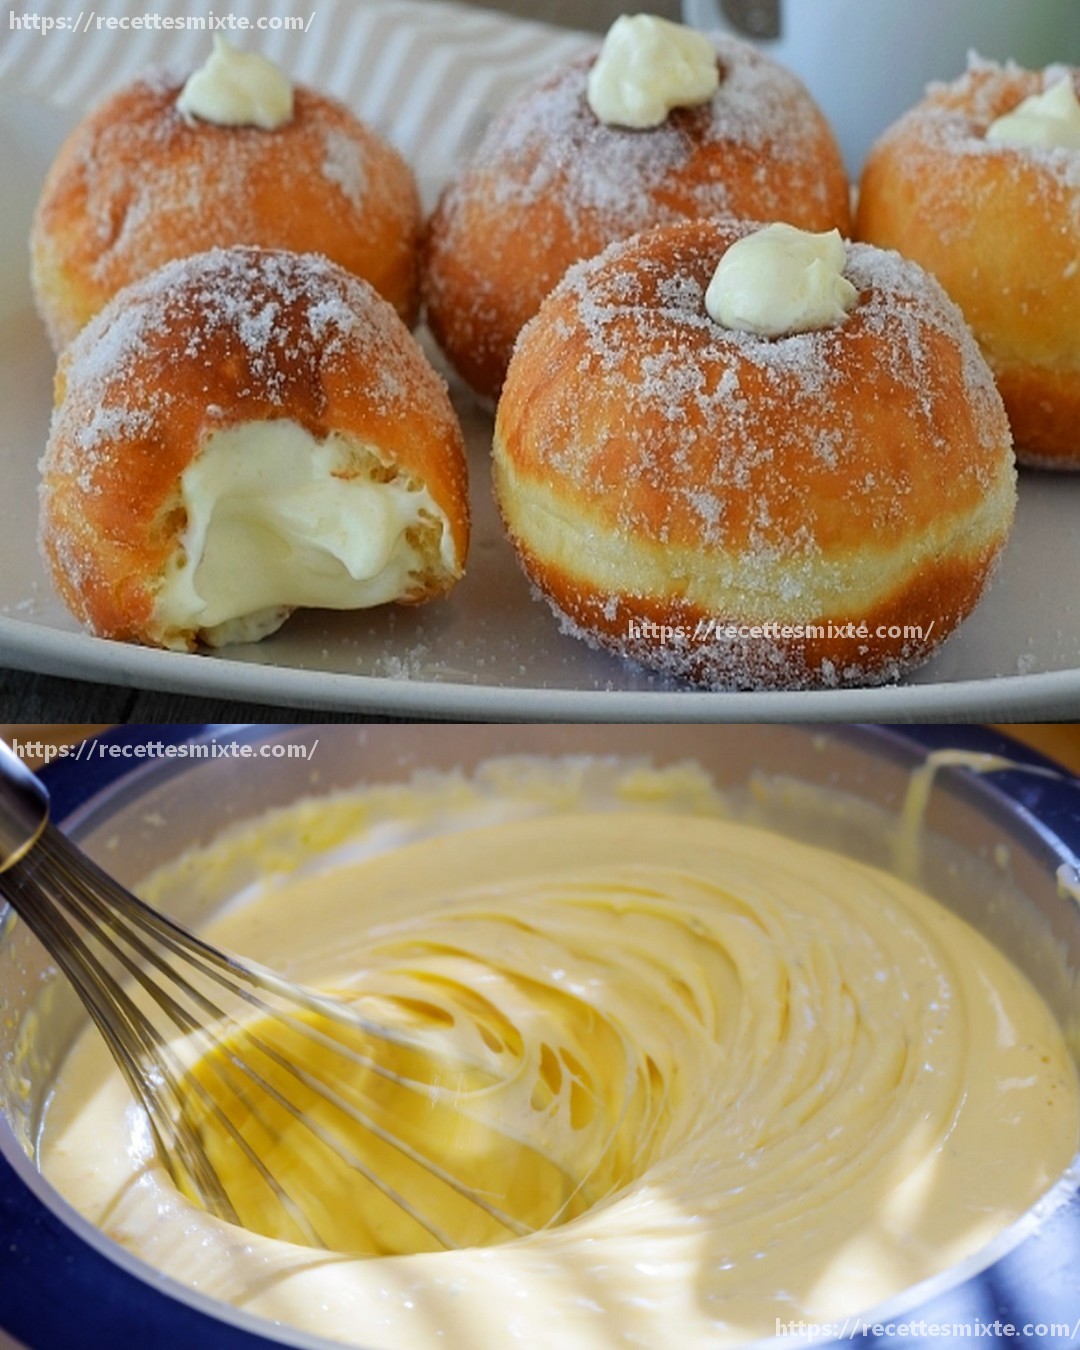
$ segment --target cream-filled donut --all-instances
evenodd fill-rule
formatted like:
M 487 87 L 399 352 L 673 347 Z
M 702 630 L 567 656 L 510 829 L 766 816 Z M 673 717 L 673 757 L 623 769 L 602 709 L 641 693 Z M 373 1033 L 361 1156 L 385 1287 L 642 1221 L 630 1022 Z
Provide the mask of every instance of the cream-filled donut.
M 638 235 L 573 268 L 520 336 L 499 402 L 494 441 L 495 488 L 509 534 L 531 579 L 574 635 L 661 671 L 713 688 L 788 689 L 876 684 L 896 679 L 926 659 L 976 605 L 1009 534 L 1015 507 L 1015 469 L 1008 422 L 991 375 L 958 309 L 924 270 L 893 253 L 791 229 L 720 220 L 686 223 Z M 747 264 L 744 245 L 769 246 Z
M 673 52 L 645 30 L 645 51 L 624 56 L 628 67 L 606 75 L 597 94 L 593 80 L 619 25 L 612 29 L 601 51 L 574 61 L 533 83 L 496 116 L 475 153 L 447 185 L 428 224 L 424 264 L 424 294 L 428 324 L 453 365 L 473 390 L 490 399 L 498 394 L 517 334 L 572 263 L 599 253 L 610 242 L 656 225 L 724 213 L 756 219 L 783 219 L 814 230 L 849 227 L 849 189 L 840 151 L 826 120 L 797 78 L 745 43 L 720 35 L 691 34 L 706 47 L 715 83 L 710 93 L 693 68 L 682 92 L 658 90 L 652 61 L 664 71 L 689 63 L 682 50 L 689 31 L 671 24 Z M 628 125 L 642 109 L 662 119 L 651 125 Z M 617 96 L 642 72 L 637 100 Z
M 422 210 L 412 171 L 397 151 L 342 104 L 305 87 L 275 84 L 275 71 L 245 65 L 253 59 L 220 47 L 209 63 L 186 82 L 164 73 L 146 76 L 111 96 L 77 125 L 51 167 L 36 210 L 31 235 L 32 278 L 37 302 L 51 339 L 58 351 L 120 289 L 171 260 L 219 247 L 243 245 L 321 253 L 372 284 L 411 325 L 417 317 Z
M 396 601 L 411 604 L 448 591 L 462 573 L 469 535 L 463 437 L 443 384 L 392 307 L 367 284 L 317 255 L 240 248 L 212 251 L 170 264 L 119 293 L 64 352 L 57 375 L 56 407 L 42 468 L 41 542 L 52 577 L 71 611 L 98 635 L 179 649 L 257 639 L 275 630 L 297 606 L 355 609 Z
M 966 73 L 952 83 L 931 86 L 922 102 L 886 131 L 870 152 L 861 181 L 856 228 L 858 238 L 902 251 L 932 271 L 964 312 L 997 379 L 1011 421 L 1020 462 L 1056 468 L 1080 470 L 1080 70 L 1060 65 L 1035 72 L 973 58 Z

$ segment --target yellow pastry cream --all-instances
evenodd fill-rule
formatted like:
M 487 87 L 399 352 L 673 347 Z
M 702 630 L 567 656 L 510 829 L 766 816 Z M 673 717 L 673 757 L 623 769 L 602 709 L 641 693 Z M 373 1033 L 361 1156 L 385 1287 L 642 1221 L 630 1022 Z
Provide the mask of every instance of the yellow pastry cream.
M 360 1163 L 416 1203 L 429 1227 L 461 1245 L 450 1250 L 375 1189 L 362 1198 L 282 1120 L 252 1145 L 285 1187 L 307 1168 L 328 1181 L 322 1192 L 331 1251 L 255 1233 L 208 1216 L 177 1190 L 153 1152 L 145 1122 L 92 1030 L 79 1039 L 57 1079 L 38 1148 L 44 1174 L 92 1221 L 155 1267 L 203 1293 L 308 1332 L 371 1348 L 732 1344 L 774 1334 L 778 1323 L 832 1321 L 864 1310 L 973 1253 L 1033 1205 L 1069 1166 L 1080 1136 L 1077 1076 L 1058 1024 L 1035 990 L 996 946 L 908 882 L 847 858 L 723 816 L 705 788 L 665 785 L 664 774 L 629 769 L 602 802 L 589 793 L 587 778 L 539 763 L 499 778 L 438 777 L 299 806 L 167 868 L 143 889 L 155 903 L 196 890 L 241 892 L 204 930 L 211 939 L 444 1047 L 454 1082 L 440 1080 L 437 1054 L 413 1075 L 407 1047 L 382 1045 L 383 1066 L 428 1083 L 431 1093 L 363 1073 L 343 1090 L 382 1126 L 491 1201 L 509 1228 L 436 1179 L 425 1189 L 407 1156 L 356 1129 L 350 1139 Z M 284 1043 L 317 1078 L 326 1067 L 319 1054 Z

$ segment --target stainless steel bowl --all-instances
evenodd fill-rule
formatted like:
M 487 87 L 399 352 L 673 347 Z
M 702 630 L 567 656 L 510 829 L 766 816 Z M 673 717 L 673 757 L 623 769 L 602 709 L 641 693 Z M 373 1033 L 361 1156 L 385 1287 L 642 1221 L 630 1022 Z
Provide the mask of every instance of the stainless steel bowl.
M 62 760 L 48 773 L 55 814 L 91 854 L 129 885 L 191 845 L 207 843 L 227 826 L 306 796 L 326 794 L 364 782 L 401 780 L 419 768 L 462 769 L 506 753 L 646 756 L 659 765 L 692 759 L 705 767 L 734 803 L 777 828 L 886 866 L 895 858 L 897 821 L 912 774 L 932 748 L 950 746 L 1006 755 L 1017 767 L 988 775 L 946 767 L 935 776 L 919 841 L 920 883 L 996 941 L 1040 988 L 1075 1048 L 1080 1046 L 1080 784 L 1031 752 L 979 728 L 583 726 L 304 726 L 287 728 L 129 728 L 102 739 L 94 756 Z M 212 1301 L 157 1274 L 85 1222 L 37 1173 L 30 1155 L 50 1079 L 85 1019 L 73 995 L 24 926 L 0 918 L 0 1328 L 33 1348 L 152 1343 L 159 1350 L 202 1343 L 226 1350 L 280 1345 L 329 1346 Z M 866 1315 L 870 1324 L 903 1324 L 903 1345 L 1026 1344 L 1080 1344 L 1080 1179 L 1070 1172 L 1035 1209 L 973 1258 Z M 192 757 L 216 744 L 249 745 L 251 757 Z M 800 785 L 828 788 L 834 796 L 825 810 Z M 159 755 L 144 759 L 138 751 L 149 742 L 159 742 Z M 177 905 L 179 919 L 198 922 L 200 914 Z M 293 756 L 299 745 L 316 746 L 310 759 Z M 967 1326 L 968 1339 L 939 1333 Z M 870 1335 L 862 1345 L 897 1339 Z

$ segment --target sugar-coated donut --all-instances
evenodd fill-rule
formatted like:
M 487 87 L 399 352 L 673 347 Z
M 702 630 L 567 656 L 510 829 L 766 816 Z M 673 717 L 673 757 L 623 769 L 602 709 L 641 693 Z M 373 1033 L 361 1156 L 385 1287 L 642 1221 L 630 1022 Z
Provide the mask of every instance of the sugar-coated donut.
M 1036 72 L 973 58 L 966 73 L 954 82 L 931 86 L 924 100 L 892 126 L 872 148 L 861 179 L 856 237 L 900 251 L 931 269 L 964 312 L 997 379 L 1012 425 L 1018 458 L 1024 463 L 1080 470 L 1080 148 L 1040 148 L 987 140 L 986 130 L 998 118 L 1068 74 L 1080 93 L 1080 70 L 1055 67 Z
M 163 74 L 147 76 L 108 98 L 76 126 L 51 167 L 36 210 L 31 235 L 32 276 L 37 302 L 54 347 L 58 350 L 120 289 L 169 261 L 220 246 L 247 245 L 321 253 L 374 286 L 410 325 L 417 318 L 422 211 L 412 171 L 398 152 L 338 102 L 302 87 L 295 87 L 293 117 L 274 131 L 252 126 L 222 126 L 184 116 L 176 105 L 184 82 Z
M 849 229 L 849 187 L 839 147 L 823 115 L 797 78 L 740 40 L 714 35 L 722 81 L 709 103 L 674 109 L 662 125 L 647 131 L 607 126 L 593 114 L 585 96 L 593 56 L 578 59 L 533 83 L 494 118 L 475 154 L 445 188 L 427 227 L 423 296 L 429 326 L 454 367 L 475 392 L 492 399 L 498 394 L 517 334 L 572 262 L 595 255 L 611 242 L 655 225 L 725 213 L 755 219 L 783 219 L 810 230 Z
M 684 223 L 636 236 L 573 268 L 519 337 L 497 410 L 494 449 L 495 490 L 508 533 L 530 578 L 572 634 L 648 666 L 711 688 L 782 689 L 867 685 L 894 680 L 924 661 L 976 605 L 1014 520 L 1016 476 L 1008 423 L 991 375 L 959 311 L 931 276 L 894 253 L 848 244 L 843 275 L 858 290 L 854 306 L 839 324 L 772 339 L 720 327 L 704 308 L 704 292 L 724 251 L 756 226 L 721 220 Z
M 447 591 L 461 575 L 469 536 L 463 437 L 444 385 L 395 311 L 367 284 L 317 255 L 237 248 L 176 261 L 119 292 L 64 351 L 56 379 L 56 408 L 42 468 L 40 522 L 43 553 L 56 585 L 72 612 L 98 635 L 179 649 L 257 639 L 278 628 L 294 607 L 361 608 L 390 601 L 415 603 Z

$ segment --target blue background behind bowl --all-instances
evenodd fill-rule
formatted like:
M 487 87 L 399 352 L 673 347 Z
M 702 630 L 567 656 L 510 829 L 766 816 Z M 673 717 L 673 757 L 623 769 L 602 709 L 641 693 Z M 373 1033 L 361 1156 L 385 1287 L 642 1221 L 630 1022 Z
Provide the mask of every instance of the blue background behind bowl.
M 89 1246 L 33 1195 L 4 1158 L 0 1157 L 0 1327 L 33 1350 L 92 1350 L 124 1346 L 162 1350 L 263 1350 L 275 1344 L 321 1344 L 309 1337 L 269 1328 L 270 1339 L 218 1320 L 166 1293 L 148 1267 L 146 1280 L 133 1275 Z M 1077 1189 L 1027 1240 L 978 1276 L 897 1319 L 907 1330 L 890 1335 L 858 1334 L 845 1341 L 866 1346 L 902 1345 L 920 1350 L 1000 1346 L 1080 1346 L 1080 1193 Z M 1080 787 L 1075 783 L 1009 772 L 995 775 L 994 786 L 1043 822 L 1075 852 L 1080 852 Z M 60 759 L 42 773 L 52 797 L 54 819 L 61 822 L 97 793 L 132 771 L 132 759 Z M 1001 754 L 1021 763 L 1053 768 L 1041 755 L 984 728 L 956 726 L 903 726 L 891 730 L 927 749 L 949 747 Z M 177 744 L 200 735 L 202 726 L 125 727 L 99 738 L 106 743 L 137 744 L 150 740 Z M 939 1334 L 934 1328 L 969 1327 L 970 1335 Z M 1049 1334 L 1051 1323 L 1070 1328 L 1067 1336 Z M 1025 1324 L 1048 1328 L 1044 1334 L 1022 1332 Z

